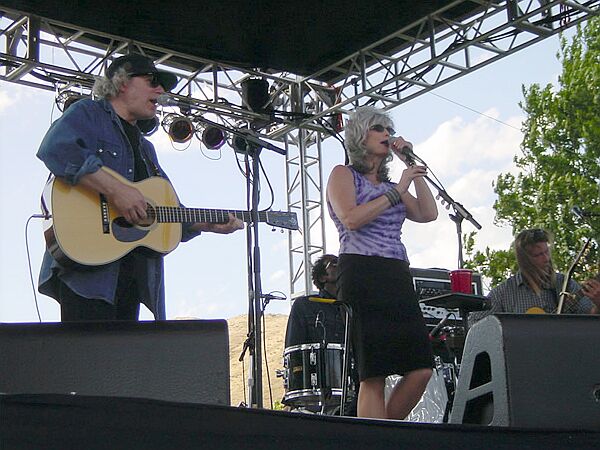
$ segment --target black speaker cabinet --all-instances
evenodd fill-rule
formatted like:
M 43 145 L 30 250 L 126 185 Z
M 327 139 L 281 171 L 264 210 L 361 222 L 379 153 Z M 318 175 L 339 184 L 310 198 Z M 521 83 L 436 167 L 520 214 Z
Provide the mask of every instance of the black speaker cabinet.
M 72 394 L 145 398 L 181 402 L 229 405 L 229 351 L 227 323 L 223 320 L 203 321 L 117 322 L 30 324 L 0 324 L 0 393 L 19 394 Z
M 566 429 L 583 429 L 600 430 L 600 317 L 577 315 L 541 315 L 500 314 L 489 316 L 474 324 L 467 336 L 450 419 L 450 423 L 461 423 L 527 427 L 548 427 Z

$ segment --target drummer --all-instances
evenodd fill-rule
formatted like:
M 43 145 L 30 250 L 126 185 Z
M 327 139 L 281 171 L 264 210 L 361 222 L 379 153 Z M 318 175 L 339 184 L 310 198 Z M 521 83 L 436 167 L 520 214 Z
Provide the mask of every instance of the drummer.
M 312 343 L 321 343 L 325 340 L 329 344 L 334 343 L 343 344 L 345 325 L 343 312 L 340 306 L 309 300 L 309 298 L 319 299 L 319 298 L 336 300 L 336 290 L 337 256 L 330 254 L 325 254 L 314 263 L 311 274 L 313 283 L 319 290 L 318 296 L 307 296 L 298 298 L 294 301 L 288 321 L 285 340 L 286 348 L 297 345 Z
M 344 312 L 340 306 L 328 303 L 321 302 L 317 300 L 322 299 L 336 300 L 336 294 L 337 256 L 330 254 L 325 254 L 314 263 L 311 274 L 313 283 L 320 290 L 318 295 L 299 297 L 294 301 L 287 325 L 285 341 L 286 348 L 298 345 L 316 343 L 343 344 L 345 328 Z M 356 394 L 350 398 L 343 415 L 350 416 L 356 416 Z M 355 368 L 351 365 L 350 375 L 354 392 L 358 387 L 358 375 Z

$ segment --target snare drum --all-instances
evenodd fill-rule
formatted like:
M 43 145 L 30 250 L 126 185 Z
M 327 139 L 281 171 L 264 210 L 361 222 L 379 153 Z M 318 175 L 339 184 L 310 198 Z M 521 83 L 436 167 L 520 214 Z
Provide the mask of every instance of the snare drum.
M 320 371 L 322 357 L 321 344 L 317 343 L 290 346 L 284 350 L 284 385 L 285 391 L 283 403 L 290 406 L 305 406 L 321 404 L 321 396 L 325 394 L 325 390 L 330 390 L 331 396 L 326 400 L 325 404 L 334 404 L 340 402 L 342 391 L 341 386 L 343 362 L 343 344 L 328 344 L 324 354 L 324 369 L 325 379 L 321 376 Z

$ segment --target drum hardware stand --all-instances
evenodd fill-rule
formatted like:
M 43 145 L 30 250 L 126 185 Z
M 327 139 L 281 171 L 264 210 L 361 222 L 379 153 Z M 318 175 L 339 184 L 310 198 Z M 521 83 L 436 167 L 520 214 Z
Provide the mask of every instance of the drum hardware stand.
M 349 368 L 350 358 L 350 336 L 352 317 L 352 310 L 351 306 L 343 302 L 337 303 L 344 309 L 346 318 L 345 325 L 343 358 L 341 395 L 340 406 L 340 416 L 345 415 L 345 406 L 348 387 Z
M 319 378 L 316 385 L 320 390 L 319 400 L 321 404 L 321 408 L 320 413 L 321 415 L 325 414 L 327 403 L 331 396 L 331 388 L 327 384 L 327 376 L 326 363 L 328 342 L 327 337 L 326 329 L 322 319 L 323 315 L 322 311 L 318 311 L 315 323 L 315 327 L 321 327 L 323 338 L 319 349 L 318 368 Z

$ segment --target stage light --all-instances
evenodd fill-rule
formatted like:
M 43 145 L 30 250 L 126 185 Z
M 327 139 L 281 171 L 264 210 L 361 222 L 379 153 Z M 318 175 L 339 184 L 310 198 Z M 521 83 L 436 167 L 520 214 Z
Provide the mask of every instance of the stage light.
M 60 111 L 64 112 L 73 104 L 78 101 L 85 98 L 89 98 L 88 96 L 78 93 L 71 91 L 63 91 L 58 93 L 55 99 L 55 102 L 58 107 Z
M 260 146 L 248 141 L 244 137 L 239 135 L 234 135 L 232 141 L 232 146 L 235 152 L 244 154 L 248 153 L 252 156 Z M 251 131 L 247 129 L 238 130 L 245 135 L 250 135 Z
M 207 148 L 212 150 L 221 148 L 225 143 L 227 139 L 225 132 L 220 129 L 213 126 L 206 126 L 202 134 L 202 141 Z
M 189 118 L 176 114 L 168 114 L 163 120 L 162 125 L 172 141 L 179 143 L 186 143 L 192 138 L 196 130 L 192 122 Z
M 245 105 L 247 105 L 252 111 L 261 112 L 268 110 L 270 105 L 269 85 L 266 79 L 260 78 L 248 78 L 241 83 L 242 89 L 242 97 Z

